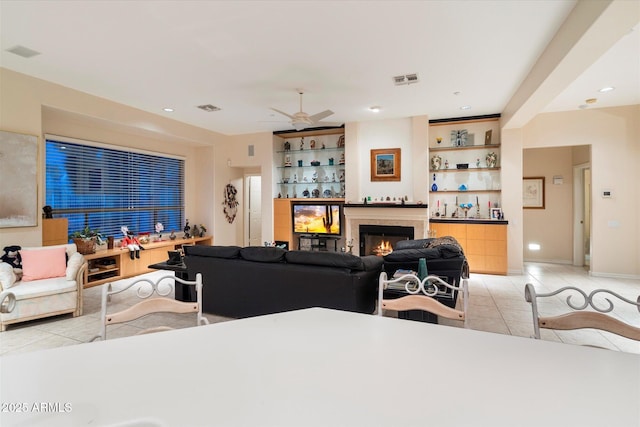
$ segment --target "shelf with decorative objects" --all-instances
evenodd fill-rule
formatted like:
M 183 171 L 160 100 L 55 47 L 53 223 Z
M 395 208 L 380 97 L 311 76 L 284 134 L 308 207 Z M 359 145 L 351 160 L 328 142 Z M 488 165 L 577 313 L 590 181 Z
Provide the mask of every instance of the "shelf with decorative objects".
M 276 167 L 276 198 L 344 198 L 345 190 L 345 146 L 344 127 L 314 130 L 308 130 L 300 132 L 273 133 L 283 141 L 276 141 L 274 160 Z
M 429 204 L 432 218 L 472 219 L 499 219 L 503 217 L 501 207 L 500 128 L 499 115 L 429 121 L 429 165 L 430 169 L 429 196 Z

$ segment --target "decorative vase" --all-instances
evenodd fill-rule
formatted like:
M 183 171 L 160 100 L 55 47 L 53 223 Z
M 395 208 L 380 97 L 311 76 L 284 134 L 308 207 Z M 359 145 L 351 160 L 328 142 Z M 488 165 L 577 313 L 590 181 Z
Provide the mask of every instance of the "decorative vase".
M 431 187 L 431 191 L 435 191 L 434 192 L 438 191 L 438 187 L 436 183 L 436 174 L 433 174 L 433 183 Z

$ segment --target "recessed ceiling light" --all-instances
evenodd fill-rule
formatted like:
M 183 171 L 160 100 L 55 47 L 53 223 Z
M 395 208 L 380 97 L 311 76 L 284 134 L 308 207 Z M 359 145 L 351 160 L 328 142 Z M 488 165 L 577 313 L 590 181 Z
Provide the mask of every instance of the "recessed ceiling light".
M 586 104 L 581 104 L 583 105 L 579 105 L 578 108 L 580 109 L 584 109 L 588 108 L 588 105 Z
M 168 108 L 163 108 L 163 111 L 168 112 L 174 112 L 174 109 L 172 108 L 166 107 Z
M 463 110 L 467 110 L 471 109 L 471 106 L 467 105 L 463 106 L 461 106 L 460 109 Z
M 600 93 L 604 93 L 609 92 L 615 90 L 615 87 L 609 86 L 608 87 L 604 87 L 599 90 Z
M 597 99 L 595 98 L 588 98 L 590 99 L 586 99 L 585 102 L 587 104 L 593 104 L 597 102 Z
M 373 106 L 369 107 L 369 109 L 371 112 L 377 113 L 381 111 L 381 107 L 379 106 Z

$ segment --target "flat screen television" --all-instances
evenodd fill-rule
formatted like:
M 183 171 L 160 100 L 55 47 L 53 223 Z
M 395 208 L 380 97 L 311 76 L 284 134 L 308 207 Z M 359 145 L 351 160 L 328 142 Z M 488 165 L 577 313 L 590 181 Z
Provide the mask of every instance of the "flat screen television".
M 329 203 L 295 203 L 292 205 L 293 227 L 293 232 L 299 234 L 324 235 L 341 235 L 341 205 Z

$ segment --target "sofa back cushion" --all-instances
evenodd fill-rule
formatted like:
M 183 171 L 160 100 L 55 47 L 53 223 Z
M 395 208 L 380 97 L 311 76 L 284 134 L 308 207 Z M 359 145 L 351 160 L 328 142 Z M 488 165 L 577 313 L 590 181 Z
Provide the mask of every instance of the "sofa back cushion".
M 247 247 L 240 249 L 240 257 L 248 261 L 263 262 L 267 262 L 271 263 L 284 261 L 287 251 L 281 248 L 275 247 L 269 247 L 254 246 L 250 247 Z
M 346 268 L 352 270 L 360 271 L 364 270 L 364 266 L 362 260 L 358 257 L 351 254 L 335 252 L 324 252 L 302 251 L 298 250 L 296 251 L 290 251 L 286 253 L 285 258 L 286 262 L 292 264 L 302 264 L 342 268 Z
M 29 250 L 21 249 L 20 253 L 22 260 L 22 266 L 23 274 L 22 281 L 26 282 L 36 280 L 48 278 L 61 277 L 66 276 L 66 245 L 55 246 Z
M 239 257 L 240 250 L 241 248 L 237 246 L 216 246 L 196 245 L 191 246 L 183 246 L 186 255 L 190 255 L 207 257 L 211 257 L 229 259 L 234 259 Z

